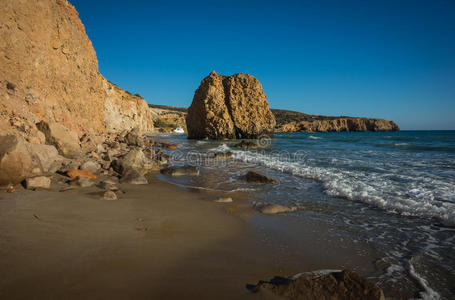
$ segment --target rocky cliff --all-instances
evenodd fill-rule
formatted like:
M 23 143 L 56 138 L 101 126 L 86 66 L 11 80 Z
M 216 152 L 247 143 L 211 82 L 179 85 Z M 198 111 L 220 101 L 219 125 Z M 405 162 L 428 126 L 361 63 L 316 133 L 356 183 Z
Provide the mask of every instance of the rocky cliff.
M 264 135 L 272 136 L 275 123 L 275 119 L 270 109 L 264 92 L 261 85 L 257 79 L 251 75 L 242 73 L 229 76 L 222 76 L 213 71 L 210 75 L 203 79 L 199 87 L 196 91 L 186 119 L 189 138 L 201 139 L 205 138 L 214 139 L 237 138 L 257 138 Z
M 329 132 L 352 131 L 400 131 L 399 127 L 395 122 L 382 119 L 350 117 L 343 116 L 337 117 L 333 117 L 305 114 L 293 111 L 281 110 L 272 110 L 276 117 L 277 123 L 275 130 L 277 132 Z
M 107 130 L 118 130 L 139 127 L 145 130 L 153 128 L 152 119 L 148 119 L 149 113 L 145 101 L 132 97 L 124 97 L 121 89 L 112 87 L 99 72 L 96 54 L 74 7 L 67 0 L 0 0 L 0 129 L 2 133 L 12 133 L 21 135 L 31 142 L 39 143 L 45 142 L 35 125 L 41 120 L 59 123 L 74 132 L 80 137 L 85 133 L 101 133 Z
M 134 95 L 122 89 L 116 85 L 104 79 L 104 89 L 106 92 L 106 96 L 104 109 L 105 117 L 105 124 L 107 131 L 115 132 L 118 131 L 129 130 L 133 128 L 136 128 L 143 132 L 153 131 L 153 123 L 152 114 L 145 100 L 139 95 Z

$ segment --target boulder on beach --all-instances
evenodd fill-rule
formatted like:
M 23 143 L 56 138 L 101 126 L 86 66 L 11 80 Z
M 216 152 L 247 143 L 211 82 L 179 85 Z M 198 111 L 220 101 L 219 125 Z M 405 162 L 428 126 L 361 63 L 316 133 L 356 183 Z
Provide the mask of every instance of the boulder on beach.
M 39 130 L 45 134 L 46 144 L 55 146 L 60 154 L 66 157 L 73 158 L 80 156 L 82 148 L 80 147 L 78 135 L 74 132 L 63 126 L 57 123 L 53 122 L 46 122 L 42 121 L 37 124 Z
M 51 180 L 50 177 L 42 176 L 36 176 L 38 177 L 27 178 L 25 181 L 25 185 L 26 189 L 32 190 L 39 189 L 49 189 L 51 184 Z
M 229 139 L 250 138 L 255 139 L 264 136 L 273 136 L 275 124 L 275 120 L 274 116 L 270 110 L 265 94 L 259 81 L 253 75 L 241 73 L 230 76 L 223 76 L 213 71 L 210 75 L 203 79 L 199 87 L 196 91 L 191 105 L 186 118 L 189 139 Z
M 322 300 L 320 299 L 341 300 L 384 300 L 385 298 L 382 290 L 372 282 L 354 272 L 347 270 L 340 271 L 334 270 L 323 270 L 319 271 L 302 273 L 292 277 L 283 277 L 277 276 L 268 281 L 260 281 L 255 285 L 246 285 L 249 290 L 256 293 L 259 292 L 265 295 L 273 295 L 289 299 Z
M 54 146 L 38 144 L 32 144 L 27 142 L 21 137 L 14 135 L 9 135 L 5 136 L 0 136 L 0 186 L 6 186 L 10 184 L 16 184 L 21 182 L 26 178 L 39 176 L 54 172 L 62 165 L 62 157 L 58 155 L 56 148 Z

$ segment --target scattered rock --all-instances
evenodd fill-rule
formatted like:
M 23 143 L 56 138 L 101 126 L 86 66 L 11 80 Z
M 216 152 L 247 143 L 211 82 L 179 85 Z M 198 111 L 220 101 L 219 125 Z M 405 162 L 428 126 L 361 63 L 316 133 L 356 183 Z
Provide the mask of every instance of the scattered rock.
M 120 183 L 131 184 L 139 185 L 144 184 L 148 184 L 148 182 L 146 178 L 135 170 L 134 170 L 131 169 L 126 171 L 120 180 Z
M 81 187 L 85 188 L 86 187 L 90 187 L 94 185 L 95 183 L 92 179 L 85 177 L 77 177 L 77 179 L 73 182 L 76 184 Z
M 73 170 L 69 170 L 67 173 L 68 176 L 73 179 L 77 177 L 83 177 L 91 179 L 96 179 L 97 177 L 96 175 L 85 170 L 71 169 Z
M 106 181 L 102 181 L 96 186 L 99 188 L 106 190 L 116 191 L 120 189 L 117 187 L 115 182 L 111 180 L 104 180 Z
M 249 141 L 241 141 L 241 142 L 237 144 L 234 146 L 235 148 L 248 149 L 254 149 L 259 148 L 259 147 L 258 143 Z
M 185 166 L 181 167 L 172 167 L 164 168 L 160 170 L 161 174 L 163 174 L 169 176 L 195 176 L 199 175 L 199 170 L 197 167 L 191 166 Z
M 294 206 L 289 207 L 280 205 L 267 203 L 258 202 L 253 204 L 253 208 L 260 212 L 264 214 L 276 214 L 292 212 L 297 210 L 298 208 Z
M 273 136 L 273 132 L 275 125 L 275 120 L 274 116 L 270 110 L 265 94 L 260 83 L 254 76 L 242 73 L 229 76 L 222 76 L 213 71 L 210 75 L 203 79 L 199 87 L 196 91 L 191 105 L 186 118 L 188 133 L 188 138 L 195 139 L 258 138 L 262 136 Z
M 142 150 L 138 149 L 133 149 L 121 158 L 112 162 L 111 166 L 117 173 L 122 174 L 127 170 L 132 169 L 136 171 L 140 174 L 143 175 L 151 170 L 159 168 L 156 162 L 146 157 Z
M 29 177 L 34 177 L 43 175 L 54 172 L 59 168 L 62 162 L 62 158 L 58 154 L 56 148 L 53 146 L 27 143 L 22 137 L 14 135 L 8 135 L 6 136 L 0 136 L 0 186 L 6 186 L 9 184 L 17 184 Z
M 138 129 L 133 129 L 127 133 L 125 137 L 125 140 L 128 146 L 133 146 L 142 147 L 144 144 L 142 137 Z
M 44 133 L 46 140 L 46 144 L 55 146 L 60 154 L 66 157 L 73 158 L 80 156 L 81 152 L 81 148 L 79 144 L 79 139 L 76 133 L 61 125 L 57 123 L 53 122 L 46 122 L 42 121 L 37 124 L 37 128 Z
M 221 197 L 217 199 L 216 198 L 215 202 L 220 203 L 229 203 L 233 202 L 233 199 L 230 197 L 224 197 L 226 198 Z
M 382 290 L 377 286 L 368 280 L 353 272 L 348 270 L 339 271 L 329 270 L 323 270 L 321 271 L 302 273 L 290 278 L 277 276 L 268 281 L 260 281 L 255 285 L 247 285 L 248 289 L 253 292 L 261 292 L 268 293 L 288 299 L 295 299 L 318 300 L 322 299 L 339 300 L 384 300 L 385 298 Z
M 218 159 L 228 159 L 232 157 L 233 153 L 231 152 L 213 152 L 213 158 Z
M 27 178 L 25 181 L 25 185 L 26 189 L 32 190 L 37 189 L 50 189 L 51 181 L 52 180 L 48 177 L 42 176 L 36 176 L 38 177 Z
M 110 190 L 108 191 L 106 191 L 103 195 L 103 200 L 110 200 L 108 201 L 116 200 L 118 199 L 116 193 Z
M 88 161 L 83 164 L 82 164 L 80 168 L 87 171 L 91 173 L 97 173 L 100 168 L 100 164 L 94 161 Z
M 15 187 L 12 185 L 10 185 L 8 186 L 6 191 L 8 192 L 6 193 L 15 193 L 16 191 Z
M 179 149 L 177 145 L 163 142 L 158 142 L 160 143 L 155 143 L 155 145 L 159 147 L 168 149 L 173 150 Z
M 276 179 L 270 178 L 266 176 L 253 171 L 249 171 L 245 176 L 246 181 L 250 182 L 265 183 L 276 183 L 277 181 Z

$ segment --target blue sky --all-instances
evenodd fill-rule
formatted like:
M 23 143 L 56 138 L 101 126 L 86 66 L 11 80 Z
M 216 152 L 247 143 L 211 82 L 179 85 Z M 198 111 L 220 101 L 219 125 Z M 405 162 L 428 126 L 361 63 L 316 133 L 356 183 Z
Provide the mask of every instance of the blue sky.
M 262 84 L 272 108 L 290 109 L 312 114 L 376 117 L 394 120 L 404 129 L 455 129 L 455 1 L 400 1 L 396 0 L 334 1 L 235 1 L 142 1 L 70 0 L 78 11 L 97 53 L 100 71 L 107 79 L 132 92 L 141 94 L 149 103 L 188 107 L 201 80 L 213 70 L 225 75 L 243 72 L 256 76 Z

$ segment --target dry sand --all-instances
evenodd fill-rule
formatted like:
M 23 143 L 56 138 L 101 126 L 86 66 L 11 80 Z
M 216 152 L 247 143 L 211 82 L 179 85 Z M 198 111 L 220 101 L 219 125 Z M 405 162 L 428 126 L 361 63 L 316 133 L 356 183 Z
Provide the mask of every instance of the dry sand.
M 205 195 L 189 192 L 155 179 L 151 184 L 142 186 L 123 186 L 126 192 L 116 201 L 101 201 L 98 188 L 82 189 L 78 192 L 22 191 L 11 194 L 0 192 L 0 299 L 226 299 L 257 298 L 263 296 L 250 294 L 245 288 L 245 284 L 254 283 L 263 278 L 268 278 L 279 271 L 270 261 L 270 257 L 261 251 L 253 242 L 251 228 L 237 215 L 226 212 L 227 205 L 204 200 Z

